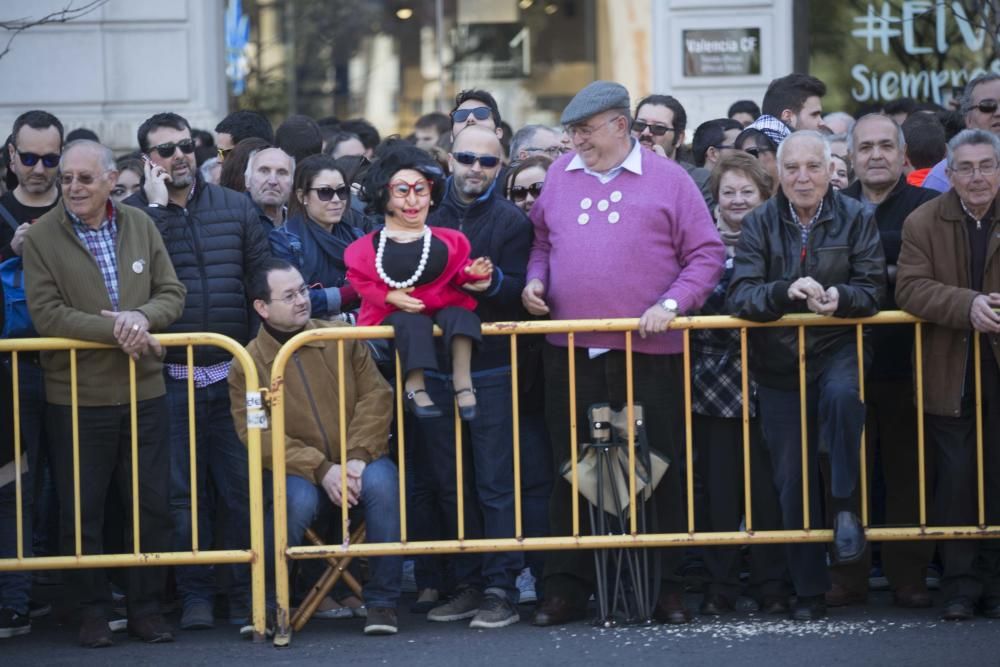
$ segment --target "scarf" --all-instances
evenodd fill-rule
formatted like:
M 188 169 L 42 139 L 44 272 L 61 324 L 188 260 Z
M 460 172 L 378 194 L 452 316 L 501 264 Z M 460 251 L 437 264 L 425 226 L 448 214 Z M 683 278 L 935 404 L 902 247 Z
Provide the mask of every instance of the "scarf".
M 301 241 L 301 271 L 307 283 L 312 284 L 318 283 L 325 287 L 340 287 L 344 284 L 347 269 L 344 259 L 344 253 L 348 245 L 364 235 L 362 231 L 343 221 L 334 225 L 328 233 L 324 227 L 303 216 L 298 216 L 286 223 L 287 231 L 297 235 Z
M 723 220 L 723 216 L 719 212 L 716 222 L 718 231 L 725 246 L 727 258 L 732 258 L 735 254 L 735 248 L 739 240 L 741 233 L 740 229 L 733 227 Z

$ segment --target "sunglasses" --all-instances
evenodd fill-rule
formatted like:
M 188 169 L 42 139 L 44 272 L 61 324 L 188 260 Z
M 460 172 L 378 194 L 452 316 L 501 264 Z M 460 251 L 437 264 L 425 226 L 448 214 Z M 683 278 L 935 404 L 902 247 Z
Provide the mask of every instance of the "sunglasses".
M 655 136 L 662 136 L 669 132 L 674 131 L 674 128 L 662 125 L 652 124 L 637 120 L 632 122 L 632 130 L 635 132 L 640 134 L 648 129 L 651 134 Z
M 401 180 L 392 182 L 389 186 L 391 195 L 398 198 L 403 199 L 407 197 L 411 191 L 418 197 L 431 196 L 431 185 L 425 180 L 420 180 L 411 184 Z
M 742 149 L 743 151 L 755 158 L 759 158 L 760 155 L 766 153 L 774 153 L 775 151 L 771 149 L 766 148 L 752 147 Z
M 155 151 L 161 158 L 166 159 L 173 156 L 178 147 L 183 154 L 190 154 L 194 152 L 195 146 L 193 139 L 185 139 L 178 142 L 170 142 L 151 147 L 149 151 Z
M 995 113 L 1000 105 L 996 99 L 984 99 L 971 107 L 981 112 L 987 114 L 991 114 Z
M 50 169 L 57 167 L 60 159 L 60 155 L 53 153 L 42 155 L 30 152 L 23 152 L 15 147 L 15 151 L 19 157 L 22 164 L 27 167 L 33 167 L 41 160 L 44 167 Z
M 342 201 L 347 201 L 351 189 L 347 185 L 343 185 L 336 188 L 334 188 L 327 186 L 316 188 L 310 188 L 310 190 L 316 193 L 317 197 L 320 201 L 327 202 L 331 201 L 335 196 Z
M 488 107 L 482 106 L 484 107 L 477 107 L 457 110 L 452 113 L 452 118 L 454 122 L 459 123 L 465 122 L 471 114 L 477 121 L 484 121 L 491 117 L 492 113 L 491 109 Z
M 534 199 L 538 199 L 542 191 L 543 186 L 543 182 L 536 182 L 527 187 L 523 186 L 515 186 L 511 187 L 509 193 L 511 200 L 516 201 L 524 201 L 529 193 Z
M 497 166 L 500 162 L 500 158 L 495 156 L 487 155 L 481 155 L 470 152 L 458 152 L 453 154 L 454 159 L 461 164 L 470 166 L 477 162 L 484 168 L 489 169 Z
M 220 148 L 217 149 L 217 156 L 219 160 L 224 162 L 228 155 L 235 148 L 231 147 L 226 149 Z

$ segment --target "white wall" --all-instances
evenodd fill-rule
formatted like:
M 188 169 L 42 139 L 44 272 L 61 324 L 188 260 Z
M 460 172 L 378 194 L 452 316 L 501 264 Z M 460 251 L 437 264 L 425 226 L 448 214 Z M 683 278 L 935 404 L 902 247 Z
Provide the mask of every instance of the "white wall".
M 688 142 L 694 128 L 703 121 L 725 116 L 730 104 L 739 99 L 752 99 L 759 104 L 770 81 L 793 71 L 793 43 L 792 0 L 721 0 L 709 2 L 702 0 L 653 0 L 652 16 L 653 70 L 654 92 L 673 95 L 683 103 L 688 115 Z M 683 30 L 699 29 L 748 28 L 758 27 L 761 32 L 761 70 L 759 75 L 739 77 L 684 77 L 681 37 Z
M 81 126 L 94 130 L 105 143 L 120 151 L 137 148 L 135 134 L 140 123 L 154 113 L 172 110 L 187 118 L 192 126 L 212 130 L 226 112 L 223 18 L 224 0 L 113 0 L 81 19 L 66 23 L 33 27 L 17 36 L 9 53 L 0 60 L 0 133 L 5 137 L 18 114 L 37 107 L 56 114 L 68 130 Z M 3 0 L 0 4 L 0 17 L 6 20 L 25 17 L 39 17 L 67 6 L 67 0 Z

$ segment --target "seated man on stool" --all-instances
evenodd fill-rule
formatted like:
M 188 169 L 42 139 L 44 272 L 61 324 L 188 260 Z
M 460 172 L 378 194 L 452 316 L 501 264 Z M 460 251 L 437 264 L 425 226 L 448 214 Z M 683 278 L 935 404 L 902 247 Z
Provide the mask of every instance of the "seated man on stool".
M 344 352 L 347 429 L 347 489 L 341 487 L 340 442 L 337 345 L 331 341 L 312 341 L 295 352 L 285 371 L 285 443 L 288 546 L 302 545 L 305 531 L 318 520 L 336 518 L 345 499 L 352 508 L 360 505 L 365 514 L 367 542 L 398 542 L 400 538 L 398 470 L 387 454 L 392 408 L 392 391 L 378 371 L 363 341 L 347 340 Z M 312 319 L 308 288 L 298 270 L 283 260 L 267 260 L 250 280 L 249 295 L 263 325 L 247 348 L 256 365 L 261 386 L 269 386 L 272 364 L 280 348 L 300 331 L 348 325 Z M 384 556 L 372 559 L 371 578 L 363 590 L 367 608 L 366 634 L 394 634 L 397 630 L 396 607 L 401 587 L 402 557 Z M 232 411 L 240 438 L 246 443 L 246 382 L 241 368 L 234 364 L 229 376 Z M 268 428 L 261 435 L 264 468 L 272 468 L 271 434 Z M 274 545 L 273 505 L 267 501 L 265 509 L 266 544 Z M 274 607 L 273 565 L 269 557 L 268 605 Z M 265 478 L 265 491 L 272 489 L 269 476 Z

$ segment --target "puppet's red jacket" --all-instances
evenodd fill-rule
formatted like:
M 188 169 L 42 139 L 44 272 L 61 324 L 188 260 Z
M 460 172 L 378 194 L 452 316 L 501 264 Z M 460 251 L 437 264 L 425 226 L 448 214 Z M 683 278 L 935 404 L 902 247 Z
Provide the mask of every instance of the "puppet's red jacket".
M 426 304 L 422 313 L 431 316 L 444 308 L 456 306 L 475 310 L 478 301 L 460 286 L 483 278 L 466 273 L 464 269 L 472 263 L 470 256 L 470 243 L 464 234 L 455 230 L 439 227 L 430 227 L 432 234 L 446 245 L 448 256 L 446 266 L 441 275 L 429 283 L 416 286 L 410 295 Z M 394 306 L 386 303 L 385 298 L 391 289 L 379 276 L 375 267 L 376 250 L 374 238 L 378 231 L 366 235 L 349 245 L 344 256 L 347 267 L 347 281 L 356 289 L 362 300 L 357 322 L 359 326 L 380 325 L 388 315 L 397 310 Z

